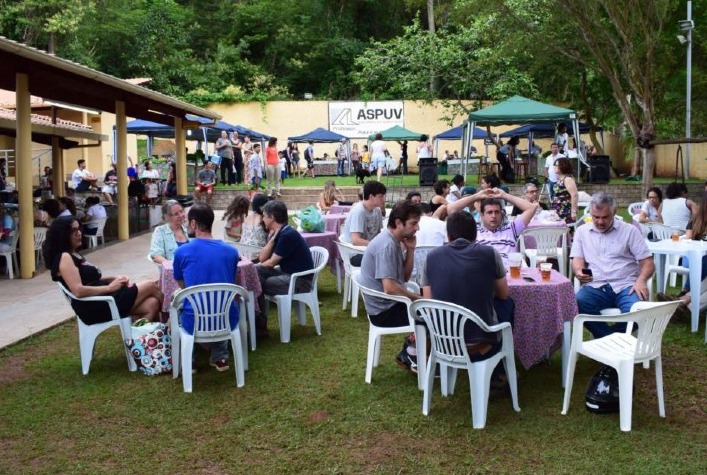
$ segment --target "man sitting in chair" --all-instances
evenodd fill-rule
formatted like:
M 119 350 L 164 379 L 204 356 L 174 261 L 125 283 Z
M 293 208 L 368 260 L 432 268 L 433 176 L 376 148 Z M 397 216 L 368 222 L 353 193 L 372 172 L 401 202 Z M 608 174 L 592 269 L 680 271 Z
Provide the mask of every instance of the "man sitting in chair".
M 397 203 L 390 212 L 387 228 L 375 237 L 368 245 L 363 256 L 361 267 L 360 282 L 364 287 L 391 295 L 401 295 L 415 301 L 421 296 L 407 291 L 405 284 L 410 278 L 413 269 L 416 243 L 416 234 L 421 214 L 420 206 L 406 200 Z M 404 303 L 372 297 L 365 297 L 364 303 L 371 322 L 378 327 L 396 327 L 409 325 L 407 307 Z M 396 363 L 412 372 L 418 371 L 415 347 L 408 336 L 401 352 L 396 358 Z
M 531 203 L 538 203 L 543 210 L 547 210 L 548 208 L 546 204 L 539 202 L 539 191 L 538 184 L 534 181 L 530 181 L 524 184 L 524 193 L 522 197 L 527 201 Z M 524 212 L 518 206 L 514 205 L 510 215 L 515 216 L 522 214 Z
M 613 197 L 603 192 L 598 192 L 592 196 L 590 203 L 590 213 L 593 221 L 577 228 L 570 253 L 572 269 L 582 286 L 577 295 L 579 312 L 583 314 L 598 315 L 602 309 L 619 307 L 622 313 L 629 312 L 632 305 L 640 300 L 648 300 L 649 296 L 647 281 L 653 273 L 655 268 L 652 254 L 648 248 L 638 228 L 615 218 L 616 203 Z M 623 332 L 627 328 L 625 323 L 610 326 L 603 322 L 592 322 L 585 325 L 595 338 L 601 338 L 615 332 Z
M 95 175 L 86 169 L 86 160 L 80 158 L 77 162 L 78 167 L 72 174 L 72 184 L 76 192 L 82 192 L 89 191 L 91 187 L 95 187 L 97 179 Z
M 259 263 L 257 267 L 262 292 L 258 299 L 260 314 L 256 314 L 256 336 L 264 338 L 268 336 L 267 324 L 268 314 L 268 306 L 265 301 L 265 295 L 284 295 L 288 293 L 292 274 L 312 270 L 314 266 L 312 255 L 306 242 L 299 232 L 289 226 L 287 209 L 284 203 L 280 201 L 271 201 L 262 206 L 263 218 L 263 223 L 270 236 L 268 241 L 259 254 Z M 312 274 L 297 279 L 295 293 L 301 293 L 311 290 Z
M 427 255 L 427 264 L 422 278 L 423 296 L 463 306 L 477 315 L 487 324 L 491 326 L 503 321 L 513 324 L 514 302 L 510 297 L 505 268 L 498 252 L 492 247 L 476 242 L 477 231 L 475 219 L 467 212 L 457 212 L 447 218 L 446 227 L 449 244 L 433 250 Z M 465 340 L 471 361 L 481 361 L 489 358 L 500 351 L 502 346 L 497 334 L 483 332 L 477 325 L 467 324 L 464 329 Z M 498 370 L 494 374 L 493 387 L 505 386 L 506 380 Z
M 237 267 L 239 259 L 237 249 L 212 237 L 212 227 L 214 219 L 214 213 L 209 205 L 202 203 L 196 203 L 189 209 L 187 221 L 189 230 L 195 234 L 195 238 L 183 245 L 178 247 L 174 255 L 174 277 L 180 288 L 184 288 L 203 284 L 226 283 L 232 284 L 236 282 Z M 217 371 L 221 372 L 229 370 L 228 357 L 228 341 L 223 341 L 208 344 L 211 352 L 210 363 Z M 190 303 L 186 300 L 180 314 L 182 327 L 187 331 L 193 332 L 194 324 L 194 315 Z M 229 314 L 230 328 L 235 328 L 239 319 L 238 306 L 234 303 Z

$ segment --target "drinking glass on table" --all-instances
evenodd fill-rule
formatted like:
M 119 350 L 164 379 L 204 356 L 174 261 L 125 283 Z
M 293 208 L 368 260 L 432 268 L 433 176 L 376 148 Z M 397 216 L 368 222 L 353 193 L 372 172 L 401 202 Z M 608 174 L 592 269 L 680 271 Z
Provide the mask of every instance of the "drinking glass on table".
M 510 270 L 510 278 L 520 278 L 521 274 L 520 275 L 520 270 L 522 262 L 522 253 L 513 252 L 508 254 L 508 259 Z
M 552 263 L 545 262 L 540 265 L 540 269 L 541 275 L 543 281 L 549 281 L 551 277 Z

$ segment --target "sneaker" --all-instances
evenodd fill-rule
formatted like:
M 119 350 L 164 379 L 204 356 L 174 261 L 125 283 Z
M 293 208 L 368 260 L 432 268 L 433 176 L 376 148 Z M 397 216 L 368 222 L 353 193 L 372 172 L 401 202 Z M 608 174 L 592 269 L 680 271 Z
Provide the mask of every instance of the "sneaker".
M 395 361 L 400 367 L 414 374 L 417 374 L 417 363 L 413 359 L 404 349 L 396 356 Z
M 222 372 L 230 370 L 229 369 L 229 365 L 226 359 L 223 359 L 212 362 L 209 364 L 214 367 L 218 372 Z

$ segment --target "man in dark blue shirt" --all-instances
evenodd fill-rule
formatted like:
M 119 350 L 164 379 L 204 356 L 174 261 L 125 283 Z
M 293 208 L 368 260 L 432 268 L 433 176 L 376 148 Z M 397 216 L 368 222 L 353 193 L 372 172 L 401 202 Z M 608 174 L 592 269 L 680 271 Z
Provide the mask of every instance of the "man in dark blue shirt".
M 280 201 L 271 201 L 262 206 L 263 222 L 267 231 L 271 233 L 268 242 L 263 248 L 259 256 L 259 263 L 257 267 L 262 288 L 262 294 L 257 298 L 261 314 L 256 315 L 256 327 L 257 335 L 261 337 L 267 337 L 268 333 L 267 329 L 268 307 L 265 302 L 265 295 L 283 295 L 288 293 L 291 274 L 310 270 L 314 268 L 313 260 L 308 246 L 299 232 L 289 226 L 287 209 L 284 203 Z M 311 287 L 311 275 L 298 279 L 294 290 L 298 293 L 310 291 Z M 281 269 L 275 269 L 279 265 Z

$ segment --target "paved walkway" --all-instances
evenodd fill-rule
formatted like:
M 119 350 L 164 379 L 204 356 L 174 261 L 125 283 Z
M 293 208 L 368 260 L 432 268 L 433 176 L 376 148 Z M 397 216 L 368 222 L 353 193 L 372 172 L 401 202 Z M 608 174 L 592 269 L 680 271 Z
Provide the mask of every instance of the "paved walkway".
M 33 279 L 0 279 L 0 348 L 13 344 L 37 333 L 62 323 L 73 318 L 74 314 L 68 303 L 52 280 L 48 271 L 44 271 Z M 84 254 L 88 261 L 99 267 L 105 276 L 126 275 L 133 281 L 149 279 L 154 280 L 158 279 L 158 268 L 146 258 L 150 245 L 151 233 L 147 233 L 122 242 L 110 243 L 94 251 Z M 224 211 L 215 211 L 214 236 L 220 239 L 223 235 L 223 223 L 221 219 Z

